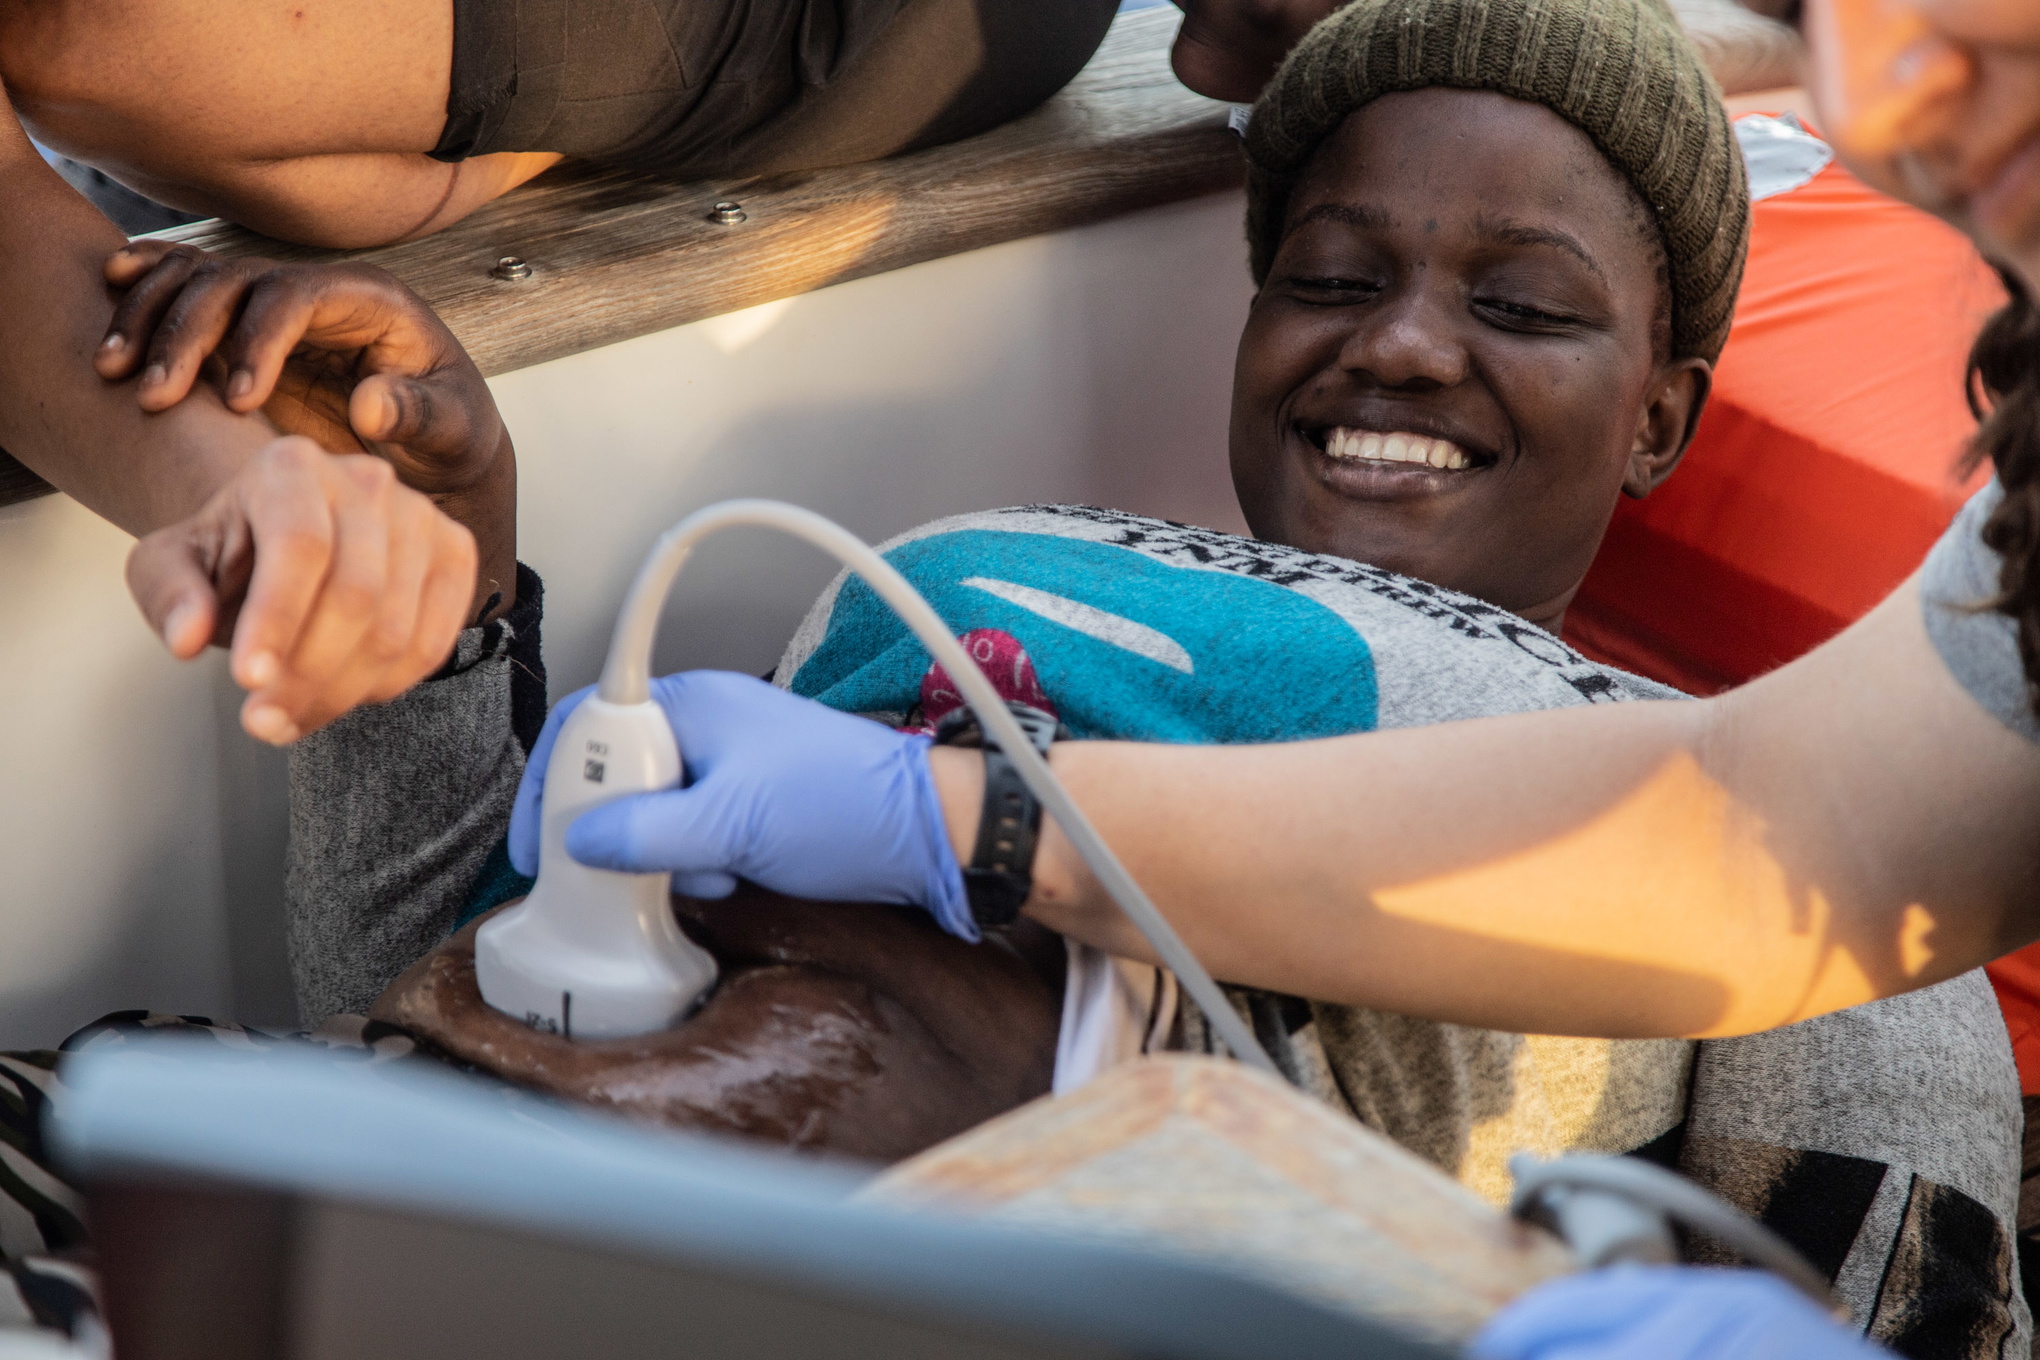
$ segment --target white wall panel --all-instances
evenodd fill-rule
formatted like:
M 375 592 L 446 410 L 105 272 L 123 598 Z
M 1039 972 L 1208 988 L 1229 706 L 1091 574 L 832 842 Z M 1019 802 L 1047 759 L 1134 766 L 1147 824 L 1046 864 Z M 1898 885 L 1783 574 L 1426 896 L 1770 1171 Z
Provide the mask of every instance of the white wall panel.
M 0 1046 L 49 1043 L 107 1010 L 132 1006 L 220 1009 L 232 999 L 223 888 L 213 688 L 222 681 L 218 660 L 180 668 L 162 651 L 128 600 L 121 574 L 130 539 L 65 498 L 51 497 L 0 512 L 0 635 L 10 653 L 0 675 L 0 1001 Z
M 943 259 L 512 373 L 493 384 L 521 452 L 521 554 L 548 580 L 547 641 L 555 694 L 593 680 L 623 589 L 656 534 L 691 510 L 724 497 L 759 495 L 799 501 L 873 540 L 957 511 L 1044 500 L 1101 503 L 1225 527 L 1238 525 L 1224 454 L 1232 353 L 1248 297 L 1238 198 L 1227 195 Z M 660 640 L 661 668 L 708 665 L 764 671 L 832 569 L 810 550 L 756 532 L 709 543 L 681 579 Z

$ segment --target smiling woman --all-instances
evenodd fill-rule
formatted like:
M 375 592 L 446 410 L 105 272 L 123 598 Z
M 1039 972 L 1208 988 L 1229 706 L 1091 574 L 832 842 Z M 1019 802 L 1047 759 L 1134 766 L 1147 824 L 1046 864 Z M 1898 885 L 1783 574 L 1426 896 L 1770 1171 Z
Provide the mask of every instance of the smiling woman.
M 1258 291 L 1240 346 L 1232 411 L 1231 460 L 1241 504 L 1257 535 L 1374 563 L 1468 592 L 1556 630 L 1598 547 L 1618 496 L 1644 497 L 1672 471 L 1695 430 L 1731 313 L 1750 223 L 1743 166 L 1711 82 L 1680 38 L 1668 15 L 1646 5 L 1586 4 L 1541 29 L 1528 9 L 1502 9 L 1476 23 L 1458 5 L 1420 0 L 1408 6 L 1374 7 L 1320 27 L 1291 56 L 1249 124 L 1249 237 Z M 1589 70 L 1535 56 L 1575 50 L 1621 53 Z M 1407 30 L 1427 35 L 1414 55 L 1397 56 Z
M 1703 405 L 1711 372 L 1707 357 L 1671 354 L 1673 305 L 1664 240 L 1637 190 L 1580 129 L 1547 107 L 1489 91 L 1435 88 L 1386 95 L 1350 114 L 1304 165 L 1240 346 L 1230 435 L 1235 484 L 1255 534 L 1375 563 L 1484 598 L 1555 631 L 1599 544 L 1618 494 L 1645 496 L 1676 467 Z

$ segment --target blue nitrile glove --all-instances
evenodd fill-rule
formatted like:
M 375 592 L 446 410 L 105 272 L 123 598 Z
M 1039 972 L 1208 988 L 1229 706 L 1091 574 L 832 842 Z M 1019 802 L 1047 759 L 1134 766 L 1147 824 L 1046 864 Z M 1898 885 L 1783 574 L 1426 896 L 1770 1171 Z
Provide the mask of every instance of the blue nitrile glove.
M 581 815 L 568 829 L 567 850 L 577 861 L 608 870 L 672 873 L 675 890 L 694 897 L 727 897 L 739 877 L 789 895 L 825 900 L 911 904 L 925 908 L 950 932 L 973 942 L 979 939 L 925 755 L 931 742 L 799 697 L 750 676 L 696 670 L 654 679 L 650 691 L 674 730 L 684 765 L 684 788 L 617 799 Z M 544 772 L 564 718 L 593 690 L 591 686 L 562 699 L 552 710 L 528 763 L 515 802 L 508 840 L 511 863 L 521 874 L 537 874 Z
M 1774 1276 L 1759 1271 L 1632 1264 L 1563 1277 L 1525 1293 L 1492 1319 L 1469 1350 L 1473 1360 L 1890 1360 L 1890 1354 L 1835 1322 L 1796 1290 Z

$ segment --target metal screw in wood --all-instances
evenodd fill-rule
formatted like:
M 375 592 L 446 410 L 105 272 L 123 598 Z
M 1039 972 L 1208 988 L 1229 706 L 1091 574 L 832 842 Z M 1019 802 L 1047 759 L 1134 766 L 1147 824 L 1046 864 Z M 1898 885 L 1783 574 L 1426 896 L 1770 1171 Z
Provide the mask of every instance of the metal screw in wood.
M 723 200 L 716 203 L 708 217 L 709 221 L 722 225 L 735 225 L 746 221 L 748 215 L 739 202 L 728 200 Z
M 493 278 L 505 281 L 523 281 L 531 278 L 534 272 L 533 267 L 520 257 L 507 255 L 500 258 L 490 273 Z

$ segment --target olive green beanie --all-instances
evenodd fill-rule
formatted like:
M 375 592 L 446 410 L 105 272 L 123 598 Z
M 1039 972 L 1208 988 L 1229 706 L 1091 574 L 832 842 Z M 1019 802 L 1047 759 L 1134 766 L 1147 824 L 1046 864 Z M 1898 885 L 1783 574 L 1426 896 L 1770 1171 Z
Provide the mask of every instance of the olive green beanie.
M 1486 90 L 1547 107 L 1584 131 L 1614 166 L 1626 175 L 1655 216 L 1667 252 L 1672 298 L 1673 356 L 1716 359 L 1726 339 L 1747 250 L 1750 210 L 1744 165 L 1716 86 L 1663 0 L 1356 0 L 1319 23 L 1293 50 L 1255 107 L 1244 139 L 1249 166 L 1247 229 L 1254 280 L 1264 282 L 1280 240 L 1289 197 L 1312 154 L 1356 109 L 1385 94 L 1436 86 Z

